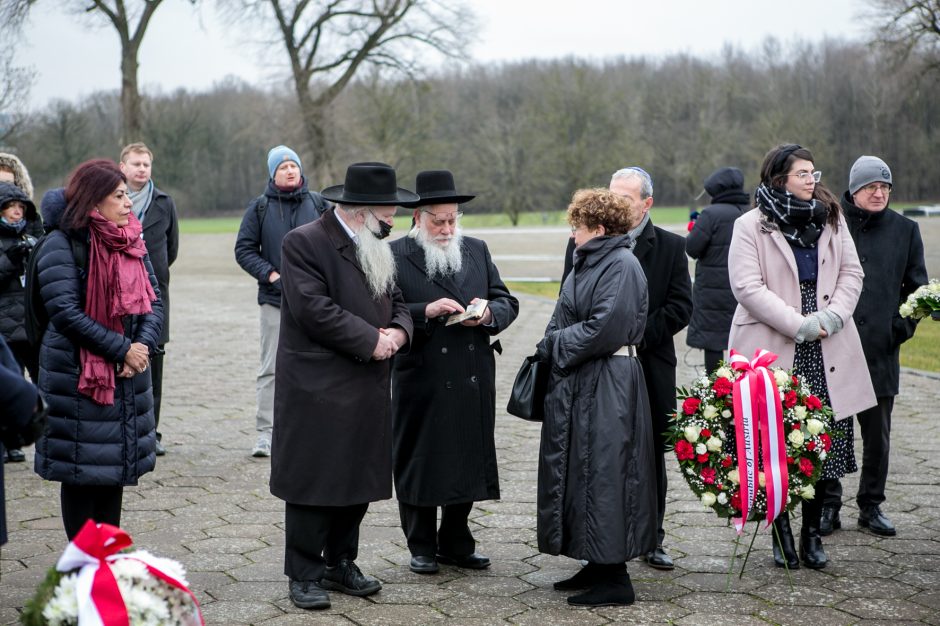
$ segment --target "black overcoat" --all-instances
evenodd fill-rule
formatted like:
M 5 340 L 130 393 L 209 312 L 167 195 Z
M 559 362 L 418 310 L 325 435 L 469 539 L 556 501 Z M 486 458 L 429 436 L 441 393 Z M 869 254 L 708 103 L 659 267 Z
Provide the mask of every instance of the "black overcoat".
M 552 360 L 552 368 L 541 436 L 538 476 L 537 534 L 539 551 L 600 563 L 623 563 L 656 547 L 657 513 L 653 438 L 642 365 L 636 357 L 611 356 L 622 346 L 641 342 L 647 317 L 646 279 L 637 260 L 628 248 L 629 235 L 596 238 L 581 246 L 574 268 L 565 281 L 552 318 L 538 347 L 539 356 Z
M 322 218 L 294 229 L 285 236 L 281 253 L 281 322 L 276 364 L 270 488 L 272 495 L 296 505 L 345 506 L 391 498 L 392 452 L 390 390 L 390 360 L 372 361 L 372 355 L 378 340 L 379 328 L 402 328 L 411 340 L 413 326 L 410 315 L 397 286 L 378 299 L 372 297 L 356 256 L 355 246 L 331 208 Z
M 909 294 L 928 282 L 924 256 L 924 246 L 917 223 L 889 208 L 874 213 L 865 211 L 855 206 L 847 191 L 841 199 L 849 231 L 855 243 L 859 260 L 865 273 L 862 290 L 853 316 L 861 341 L 876 397 L 896 396 L 899 390 L 899 351 L 901 344 L 913 336 L 918 322 L 900 316 L 899 307 Z
M 152 198 L 142 223 L 143 236 L 159 287 L 164 310 L 164 319 L 163 328 L 159 341 L 160 346 L 167 343 L 170 337 L 170 304 L 169 287 L 170 275 L 169 268 L 176 260 L 179 248 L 179 231 L 177 211 L 174 201 L 171 197 L 154 186 Z
M 518 315 L 519 301 L 511 295 L 501 279 L 484 242 L 470 237 L 461 238 L 462 270 L 454 277 L 427 279 L 424 250 L 409 236 L 392 243 L 398 270 L 397 281 L 416 327 L 410 352 L 395 357 L 392 378 L 395 489 L 399 501 L 418 506 L 433 506 L 500 498 L 494 437 L 495 421 L 495 350 L 500 349 L 498 342 L 491 345 L 490 338 L 508 327 Z M 447 316 L 426 320 L 426 305 L 441 298 L 451 298 L 465 306 L 474 298 L 487 298 L 492 316 L 491 325 L 470 327 L 457 324 L 445 327 Z

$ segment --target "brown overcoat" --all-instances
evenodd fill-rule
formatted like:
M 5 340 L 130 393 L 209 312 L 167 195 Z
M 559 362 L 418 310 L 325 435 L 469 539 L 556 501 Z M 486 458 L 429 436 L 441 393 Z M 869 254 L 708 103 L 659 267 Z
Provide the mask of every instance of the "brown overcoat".
M 392 488 L 392 451 L 389 360 L 375 361 L 371 357 L 378 340 L 379 328 L 399 327 L 407 333 L 410 342 L 413 328 L 411 316 L 396 285 L 382 298 L 373 299 L 356 258 L 355 245 L 337 220 L 334 209 L 329 211 L 320 219 L 290 231 L 283 240 L 281 272 L 282 294 L 281 323 L 276 365 L 270 489 L 274 496 L 297 505 L 344 506 L 391 498 Z

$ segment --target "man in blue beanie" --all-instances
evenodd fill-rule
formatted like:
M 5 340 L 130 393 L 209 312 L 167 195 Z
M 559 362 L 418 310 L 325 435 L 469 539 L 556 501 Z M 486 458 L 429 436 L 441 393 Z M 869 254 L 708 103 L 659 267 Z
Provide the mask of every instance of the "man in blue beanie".
M 288 146 L 280 145 L 271 149 L 267 156 L 269 179 L 263 193 L 249 203 L 241 223 L 235 246 L 235 256 L 239 265 L 258 282 L 258 302 L 260 306 L 260 365 L 257 376 L 257 402 L 256 425 L 258 439 L 252 451 L 253 457 L 269 457 L 271 453 L 275 375 L 275 362 L 280 326 L 281 285 L 280 281 L 281 243 L 287 233 L 297 227 L 318 219 L 329 206 L 318 192 L 309 191 L 299 155 Z

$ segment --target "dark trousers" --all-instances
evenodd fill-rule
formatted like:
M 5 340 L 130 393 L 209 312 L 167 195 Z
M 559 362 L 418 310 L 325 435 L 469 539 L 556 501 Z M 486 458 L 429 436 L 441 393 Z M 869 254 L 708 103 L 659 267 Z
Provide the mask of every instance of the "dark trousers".
M 38 358 L 38 346 L 36 349 L 26 341 L 16 341 L 7 343 L 21 369 L 26 370 L 33 384 L 37 384 L 38 380 L 39 367 Z
M 724 359 L 724 350 L 714 350 L 704 349 L 704 362 L 706 374 L 713 372 L 718 368 L 718 364 Z
M 153 404 L 156 432 L 156 437 L 159 442 L 163 438 L 159 430 L 160 412 L 161 408 L 163 367 L 164 356 L 163 351 L 164 346 L 160 344 L 158 352 L 151 356 L 150 365 L 152 384 Z
M 62 483 L 60 493 L 61 512 L 66 533 L 69 540 L 74 538 L 89 518 L 98 523 L 106 523 L 116 526 L 120 525 L 123 490 L 123 485 L 74 485 Z
M 432 557 L 438 554 L 457 557 L 468 556 L 475 552 L 475 541 L 468 527 L 468 517 L 474 502 L 452 504 L 440 506 L 442 510 L 440 530 L 437 529 L 437 506 L 418 506 L 399 502 L 399 507 L 402 526 L 411 555 Z
M 290 579 L 320 581 L 327 565 L 334 566 L 341 560 L 356 560 L 358 553 L 359 526 L 368 508 L 368 503 L 337 507 L 323 506 L 314 506 L 286 503 L 285 520 L 285 573 Z

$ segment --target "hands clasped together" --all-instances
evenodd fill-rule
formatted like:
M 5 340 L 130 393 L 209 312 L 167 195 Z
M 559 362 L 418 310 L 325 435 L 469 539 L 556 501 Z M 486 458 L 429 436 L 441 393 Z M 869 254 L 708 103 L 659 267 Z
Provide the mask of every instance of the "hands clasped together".
M 147 370 L 150 360 L 148 347 L 144 344 L 136 342 L 131 344 L 130 348 L 125 356 L 124 362 L 117 373 L 117 377 L 130 378 Z
M 394 328 L 388 329 L 384 328 L 380 328 L 378 341 L 372 356 L 374 360 L 383 360 L 391 358 L 407 342 L 407 335 L 401 328 Z

